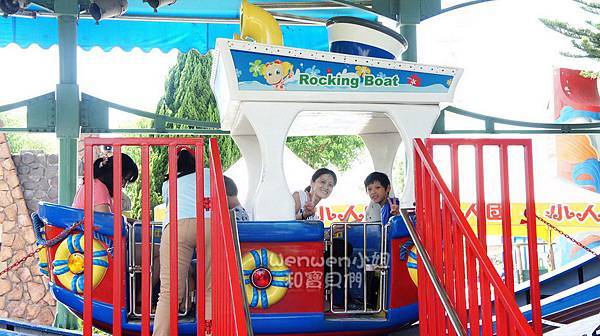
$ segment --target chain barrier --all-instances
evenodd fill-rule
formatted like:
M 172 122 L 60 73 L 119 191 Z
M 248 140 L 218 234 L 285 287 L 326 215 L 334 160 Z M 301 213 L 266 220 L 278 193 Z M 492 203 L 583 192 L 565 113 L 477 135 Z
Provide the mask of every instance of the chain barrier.
M 549 227 L 557 232 L 561 235 L 568 239 L 572 242 L 577 245 L 581 248 L 593 255 L 597 258 L 600 259 L 600 255 L 574 238 L 553 225 L 543 218 L 536 214 L 536 218 L 545 224 Z
M 17 261 L 10 265 L 5 269 L 0 271 L 0 276 L 1 278 L 4 274 L 17 267 L 25 261 L 36 254 L 42 249 L 48 247 L 54 246 L 63 240 L 69 234 L 75 229 L 82 224 L 81 220 L 80 222 L 76 222 L 64 230 L 54 238 L 47 240 L 39 245 L 36 249 Z
M 10 265 L 5 269 L 1 271 L 0 272 L 0 276 L 1 278 L 4 274 L 17 267 L 22 263 L 40 251 L 45 246 L 38 246 L 36 249 L 25 256 L 14 263 Z

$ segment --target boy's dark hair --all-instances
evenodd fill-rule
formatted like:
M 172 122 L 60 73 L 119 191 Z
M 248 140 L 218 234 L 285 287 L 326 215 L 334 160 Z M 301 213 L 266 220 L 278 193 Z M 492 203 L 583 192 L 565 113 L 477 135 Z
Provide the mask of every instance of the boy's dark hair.
M 106 158 L 102 157 L 95 160 L 93 171 L 94 178 L 100 180 L 108 189 L 110 197 L 113 197 L 113 156 Z M 132 183 L 136 181 L 138 177 L 138 168 L 134 161 L 126 153 L 121 153 L 122 175 L 122 179 L 128 183 Z
M 236 185 L 234 181 L 230 178 L 226 176 L 224 176 L 225 187 L 226 191 L 226 195 L 230 197 L 237 196 L 238 194 L 238 190 Z
M 390 185 L 390 181 L 388 177 L 385 173 L 378 172 L 374 172 L 370 174 L 369 174 L 364 181 L 364 185 L 366 190 L 368 186 L 369 185 L 375 182 L 379 182 L 384 188 L 386 188 Z

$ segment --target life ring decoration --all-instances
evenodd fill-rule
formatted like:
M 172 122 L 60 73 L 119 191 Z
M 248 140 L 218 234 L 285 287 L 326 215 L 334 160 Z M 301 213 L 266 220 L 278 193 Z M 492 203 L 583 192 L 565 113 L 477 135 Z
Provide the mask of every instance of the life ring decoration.
M 80 233 L 70 235 L 58 246 L 53 263 L 53 272 L 64 287 L 79 294 L 83 293 L 84 287 L 84 235 Z M 108 252 L 101 242 L 93 238 L 93 273 L 92 288 L 95 288 L 103 279 L 107 271 L 109 265 L 108 258 Z
M 246 296 L 249 307 L 266 309 L 282 300 L 288 290 L 290 278 L 290 271 L 283 261 L 281 256 L 265 248 L 258 250 L 253 250 L 246 252 L 242 258 L 242 266 Z
M 47 255 L 47 251 L 45 247 L 42 247 L 38 252 L 39 264 L 38 262 L 40 272 L 45 276 L 49 276 L 48 260 Z M 40 246 L 39 244 L 38 247 Z
M 417 253 L 416 248 L 413 241 L 409 239 L 401 246 L 400 253 L 400 260 L 406 260 L 407 268 L 410 277 L 416 287 L 418 284 L 417 265 L 418 257 Z

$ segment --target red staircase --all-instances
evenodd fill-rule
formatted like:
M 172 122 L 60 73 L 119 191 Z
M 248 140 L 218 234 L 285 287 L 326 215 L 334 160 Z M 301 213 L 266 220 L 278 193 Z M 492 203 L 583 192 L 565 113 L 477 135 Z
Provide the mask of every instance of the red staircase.
M 428 139 L 426 145 L 420 138 L 414 141 L 417 236 L 424 250 L 418 267 L 420 334 L 426 336 L 437 335 L 542 335 L 534 192 L 533 185 L 533 163 L 530 139 Z M 514 299 L 514 290 L 508 157 L 508 147 L 521 147 L 524 152 L 526 209 L 531 288 L 532 320 L 531 324 L 525 319 Z M 503 255 L 505 279 L 501 278 L 487 254 L 484 170 L 484 150 L 486 146 L 497 147 L 499 151 L 502 229 L 503 235 Z M 483 210 L 477 212 L 477 234 L 471 228 L 460 207 L 458 146 L 472 146 L 475 152 L 476 207 Z M 451 190 L 445 183 L 433 160 L 433 149 L 437 146 L 446 146 L 450 150 Z
M 210 163 L 211 183 L 211 223 L 217 223 L 211 226 L 212 256 L 212 334 L 218 336 L 241 336 L 252 335 L 252 331 L 245 298 L 242 293 L 241 264 L 240 250 L 237 232 L 234 234 L 233 230 L 235 226 L 231 224 L 229 213 L 222 168 L 217 141 L 214 137 L 210 142 L 211 159 Z

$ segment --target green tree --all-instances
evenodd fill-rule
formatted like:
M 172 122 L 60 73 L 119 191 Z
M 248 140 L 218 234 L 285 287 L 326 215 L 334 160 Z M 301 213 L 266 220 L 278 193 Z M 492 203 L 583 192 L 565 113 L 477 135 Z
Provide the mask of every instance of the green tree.
M 600 60 L 600 22 L 593 22 L 590 20 L 585 20 L 585 26 L 578 27 L 563 21 L 543 18 L 539 20 L 547 27 L 571 39 L 571 45 L 579 51 L 575 53 L 568 51 L 561 52 L 561 54 L 568 57 L 585 58 L 590 58 L 596 60 Z M 591 2 L 583 0 L 572 0 L 581 5 L 581 9 L 585 11 L 596 15 L 600 15 L 600 2 Z M 586 71 L 581 73 L 586 77 L 598 77 L 598 72 Z
M 215 99 L 209 85 L 211 70 L 212 59 L 209 53 L 202 55 L 194 50 L 178 56 L 177 62 L 169 72 L 165 85 L 165 94 L 159 103 L 157 109 L 158 114 L 181 118 L 214 122 L 220 121 Z M 288 139 L 288 147 L 313 168 L 332 165 L 341 170 L 346 170 L 363 146 L 362 140 L 356 136 L 319 136 L 317 137 L 292 137 Z M 166 148 L 158 148 L 151 153 L 151 161 L 152 207 L 162 202 L 160 195 L 168 160 Z M 241 157 L 240 151 L 230 136 L 217 136 L 223 168 L 227 169 Z M 140 186 L 137 182 L 129 190 L 132 200 L 134 215 L 140 215 Z M 205 166 L 208 166 L 208 146 L 205 146 Z M 174 128 L 188 128 L 184 125 L 165 125 Z M 139 158 L 139 154 L 131 153 L 135 158 Z
M 309 136 L 305 137 L 289 137 L 287 141 L 287 146 L 299 157 L 310 166 L 316 169 L 320 167 L 325 167 L 332 165 L 342 171 L 347 170 L 360 151 L 364 146 L 362 139 L 358 136 Z

